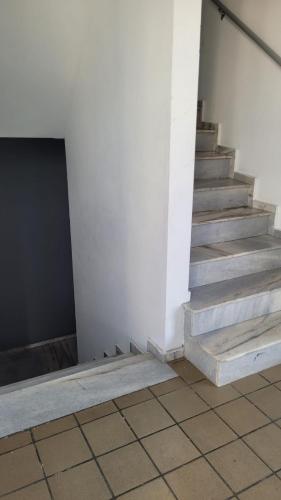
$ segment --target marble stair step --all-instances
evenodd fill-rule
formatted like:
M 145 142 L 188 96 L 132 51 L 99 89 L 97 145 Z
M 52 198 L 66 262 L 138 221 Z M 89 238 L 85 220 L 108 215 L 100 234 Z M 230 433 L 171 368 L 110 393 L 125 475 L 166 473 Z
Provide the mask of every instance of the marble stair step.
M 217 129 L 203 128 L 201 129 L 197 129 L 196 140 L 196 151 L 213 151 L 216 149 L 217 143 Z
M 272 313 L 281 310 L 281 267 L 271 271 L 266 271 L 253 274 L 191 289 L 191 301 L 185 305 L 185 318 L 186 330 L 189 335 L 196 336 L 258 317 L 262 315 Z
M 195 180 L 194 187 L 193 210 L 195 212 L 203 212 L 213 210 L 221 210 L 229 208 L 246 207 L 251 203 L 252 186 L 232 178 L 225 178 L 223 179 L 203 179 Z
M 232 167 L 233 161 L 234 153 L 230 150 L 226 148 L 222 148 L 218 151 L 208 152 L 197 152 L 195 160 L 195 179 L 203 179 L 222 178 L 226 178 L 232 176 L 233 166 Z
M 281 265 L 281 238 L 277 238 L 269 235 L 263 235 L 254 237 L 196 247 L 192 248 L 191 254 L 190 275 L 190 287 L 192 288 L 235 278 L 242 276 L 279 268 Z
M 192 236 L 192 247 L 233 240 L 260 235 L 268 233 L 269 228 L 272 223 L 272 213 L 262 210 L 249 207 L 236 208 L 193 213 Z
M 185 336 L 185 356 L 217 386 L 221 386 L 235 381 L 274 366 L 280 364 L 281 354 L 281 312 L 266 315 L 229 327 L 214 332 L 197 337 Z

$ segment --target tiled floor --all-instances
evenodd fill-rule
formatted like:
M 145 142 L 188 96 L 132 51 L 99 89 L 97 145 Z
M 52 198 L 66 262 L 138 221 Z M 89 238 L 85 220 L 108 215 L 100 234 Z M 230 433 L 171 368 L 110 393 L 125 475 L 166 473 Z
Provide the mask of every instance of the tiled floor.
M 178 374 L 178 378 L 134 393 L 66 417 L 0 440 L 0 499 L 12 500 L 105 500 L 113 498 L 129 500 L 219 500 L 234 498 L 242 500 L 276 500 L 281 498 L 281 365 L 223 388 L 215 388 L 188 362 L 181 360 L 171 364 Z

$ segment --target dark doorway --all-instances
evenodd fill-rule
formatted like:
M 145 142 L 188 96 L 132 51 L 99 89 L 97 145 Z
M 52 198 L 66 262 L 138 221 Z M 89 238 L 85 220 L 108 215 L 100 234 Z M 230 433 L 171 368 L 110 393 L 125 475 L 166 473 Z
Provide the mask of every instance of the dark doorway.
M 75 334 L 75 315 L 68 196 L 66 162 L 64 141 L 51 139 L 0 139 L 0 228 L 1 234 L 0 257 L 0 348 L 1 352 Z

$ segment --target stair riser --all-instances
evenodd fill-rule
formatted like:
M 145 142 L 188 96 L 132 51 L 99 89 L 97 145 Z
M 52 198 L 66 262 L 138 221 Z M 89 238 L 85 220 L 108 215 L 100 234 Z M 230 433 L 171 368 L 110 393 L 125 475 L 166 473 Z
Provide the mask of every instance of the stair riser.
M 216 149 L 217 141 L 217 135 L 216 133 L 212 131 L 208 132 L 209 131 L 206 131 L 202 132 L 197 132 L 196 139 L 196 151 L 200 152 L 204 152 L 208 151 L 209 152 L 213 151 Z
M 280 336 L 280 343 L 258 349 L 252 352 L 243 354 L 244 355 L 226 362 L 222 362 L 209 355 L 200 348 L 194 337 L 186 337 L 185 342 L 185 357 L 201 371 L 217 386 L 222 386 L 256 373 L 276 365 L 280 364 L 281 354 L 281 334 Z
M 210 332 L 229 326 L 236 324 L 268 314 L 276 312 L 281 310 L 281 289 L 276 290 L 257 295 L 251 296 L 246 298 L 218 305 L 214 307 L 196 312 L 191 312 L 187 307 L 185 317 L 185 330 L 187 335 L 196 336 Z
M 231 176 L 232 170 L 231 166 L 232 158 L 224 158 L 222 159 L 201 159 L 195 161 L 195 178 L 198 179 L 226 178 Z
M 192 247 L 227 241 L 265 234 L 268 232 L 270 221 L 270 216 L 259 216 L 255 217 L 215 222 L 209 222 L 202 224 L 194 224 L 192 230 Z
M 236 208 L 246 206 L 248 206 L 249 202 L 249 188 L 246 186 L 245 188 L 225 189 L 213 189 L 202 191 L 194 191 L 193 210 L 195 212 L 199 212 L 213 210 L 217 210 L 229 208 Z
M 266 250 L 247 255 L 231 257 L 215 261 L 209 261 L 202 263 L 197 263 L 191 264 L 190 273 L 190 287 L 192 288 L 222 281 L 252 274 L 260 272 L 272 270 L 280 268 L 281 262 L 281 249 L 275 249 L 273 250 Z

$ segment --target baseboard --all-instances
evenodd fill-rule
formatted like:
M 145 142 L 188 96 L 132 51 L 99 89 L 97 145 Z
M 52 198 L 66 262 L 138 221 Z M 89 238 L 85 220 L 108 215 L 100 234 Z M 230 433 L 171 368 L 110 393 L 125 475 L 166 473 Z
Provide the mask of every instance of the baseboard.
M 270 212 L 275 215 L 276 215 L 277 207 L 276 205 L 261 201 L 254 199 L 253 202 L 253 208 L 264 210 Z
M 131 338 L 130 341 L 130 352 L 135 355 L 144 354 L 145 352 L 138 344 L 135 340 Z
M 149 352 L 155 356 L 155 358 L 164 363 L 170 362 L 183 357 L 184 353 L 184 346 L 181 346 L 178 348 L 170 350 L 164 352 L 160 347 L 150 340 L 148 340 L 147 344 L 147 348 L 148 352 Z
M 235 171 L 234 174 L 234 179 L 236 180 L 244 183 L 254 187 L 255 181 L 255 177 L 248 175 L 245 174 L 241 172 Z

